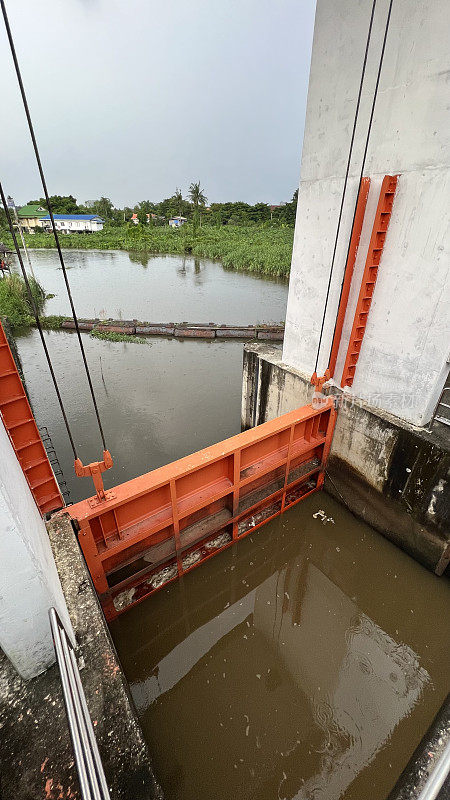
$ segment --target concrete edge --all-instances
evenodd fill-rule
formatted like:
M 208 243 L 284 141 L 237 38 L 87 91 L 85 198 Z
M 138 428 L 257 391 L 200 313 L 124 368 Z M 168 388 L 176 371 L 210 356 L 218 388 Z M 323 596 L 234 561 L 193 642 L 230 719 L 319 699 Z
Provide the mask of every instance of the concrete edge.
M 84 666 L 80 673 L 87 702 L 94 725 L 99 749 L 112 798 L 116 800 L 163 800 L 162 791 L 154 775 L 148 751 L 121 666 L 74 532 L 69 517 L 63 514 L 53 517 L 47 526 L 51 545 L 78 645 L 77 658 Z

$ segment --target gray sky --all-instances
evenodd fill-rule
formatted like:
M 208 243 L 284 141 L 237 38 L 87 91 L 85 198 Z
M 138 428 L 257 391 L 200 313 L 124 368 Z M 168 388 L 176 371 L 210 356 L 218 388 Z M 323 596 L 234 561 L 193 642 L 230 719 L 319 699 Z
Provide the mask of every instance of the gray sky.
M 93 0 L 6 0 L 8 11 L 50 193 L 73 194 L 80 202 L 108 195 L 116 205 L 132 205 L 143 199 L 157 201 L 172 194 L 177 186 L 185 195 L 190 181 L 200 179 L 210 202 L 232 200 L 279 202 L 290 198 L 298 183 L 314 16 L 315 0 Z M 2 21 L 0 27 L 0 91 L 2 110 L 0 173 L 5 188 L 19 203 L 42 196 Z

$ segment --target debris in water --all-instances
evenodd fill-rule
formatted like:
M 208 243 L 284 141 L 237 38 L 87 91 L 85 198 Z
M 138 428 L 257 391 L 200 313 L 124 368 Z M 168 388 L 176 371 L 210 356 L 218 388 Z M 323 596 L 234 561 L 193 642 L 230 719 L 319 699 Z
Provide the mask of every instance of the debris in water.
M 334 520 L 332 517 L 328 517 L 322 509 L 320 509 L 312 515 L 315 519 L 319 518 L 324 525 L 330 522 L 335 525 Z
M 177 575 L 177 565 L 172 565 L 164 568 L 154 575 L 149 582 L 150 586 L 155 589 L 160 587 L 169 580 Z
M 201 559 L 201 551 L 197 550 L 184 557 L 182 561 L 182 565 L 184 569 L 187 569 L 197 562 Z
M 205 544 L 205 548 L 208 550 L 218 549 L 224 546 L 231 541 L 232 538 L 230 534 L 225 532 L 219 535 Z

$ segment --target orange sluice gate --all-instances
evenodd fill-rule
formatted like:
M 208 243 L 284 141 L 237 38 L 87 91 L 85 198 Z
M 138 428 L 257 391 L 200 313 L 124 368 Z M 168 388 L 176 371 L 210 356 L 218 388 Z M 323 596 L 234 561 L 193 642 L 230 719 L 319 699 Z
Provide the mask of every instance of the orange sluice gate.
M 49 513 L 65 505 L 37 426 L 3 327 L 0 321 L 0 415 L 16 455 L 37 505 L 42 515 Z
M 93 497 L 65 509 L 75 522 L 81 547 L 107 619 L 111 619 L 181 575 L 186 573 L 322 487 L 326 461 L 331 444 L 336 414 L 332 398 L 326 398 L 316 410 L 310 404 L 115 487 L 107 492 L 104 502 Z

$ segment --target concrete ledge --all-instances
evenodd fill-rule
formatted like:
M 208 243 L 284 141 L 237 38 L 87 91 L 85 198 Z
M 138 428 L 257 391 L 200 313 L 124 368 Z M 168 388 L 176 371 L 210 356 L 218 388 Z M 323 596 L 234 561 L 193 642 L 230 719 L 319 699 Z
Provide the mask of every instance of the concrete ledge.
M 215 339 L 215 330 L 207 327 L 203 328 L 188 327 L 184 328 L 180 327 L 176 327 L 174 333 L 175 337 L 182 338 L 198 338 Z
M 60 579 L 78 644 L 77 656 L 81 667 L 80 673 L 111 795 L 112 800 L 160 800 L 163 794 L 154 777 L 146 744 L 136 717 L 125 680 L 70 522 L 65 515 L 51 521 L 48 527 L 50 539 Z M 4 656 L 0 653 L 0 754 L 1 770 L 0 797 L 28 800 L 35 798 L 81 800 L 71 741 L 62 696 L 61 682 L 57 665 L 28 683 L 21 679 Z
M 78 325 L 80 330 L 86 331 L 90 331 L 94 329 L 99 322 L 99 320 L 86 320 L 78 320 Z M 63 321 L 62 326 L 63 329 L 75 330 L 76 328 L 75 323 L 73 319 L 67 319 Z
M 117 333 L 127 335 L 133 335 L 136 333 L 136 329 L 134 326 L 118 325 L 99 325 L 94 329 L 99 332 L 104 332 Z
M 152 336 L 173 336 L 175 331 L 174 326 L 166 325 L 137 325 L 135 331 L 136 329 L 136 334 Z
M 234 328 L 216 328 L 216 338 L 223 338 L 252 339 L 256 339 L 256 332 L 255 328 L 249 328 L 243 327 L 239 328 L 238 327 Z
M 340 404 L 328 467 L 332 478 L 351 510 L 396 544 L 437 574 L 443 574 L 450 560 L 450 440 L 435 431 L 429 432 L 367 405 L 350 395 L 342 395 L 342 390 L 332 387 L 327 392 L 339 395 Z M 242 409 L 241 422 L 244 430 L 311 402 L 313 390 L 308 377 L 283 363 L 281 348 L 263 343 L 247 344 L 244 349 Z M 335 493 L 329 483 L 330 493 Z

